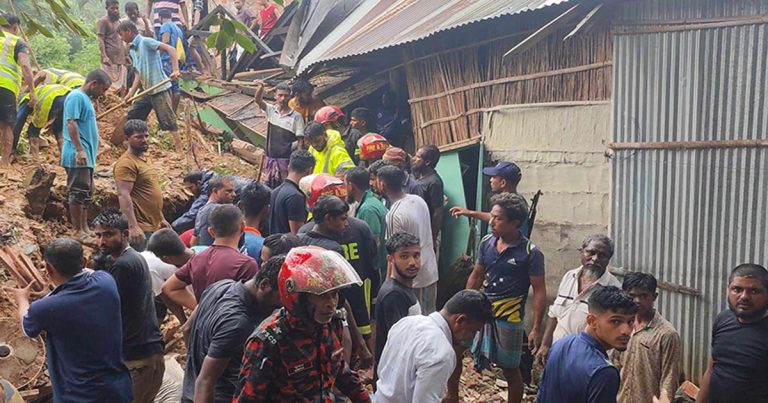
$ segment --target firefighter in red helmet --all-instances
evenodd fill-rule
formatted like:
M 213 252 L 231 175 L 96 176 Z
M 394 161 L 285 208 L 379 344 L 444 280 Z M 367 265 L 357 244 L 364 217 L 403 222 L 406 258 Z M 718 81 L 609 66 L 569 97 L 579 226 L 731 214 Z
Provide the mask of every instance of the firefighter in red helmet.
M 289 252 L 278 276 L 278 287 L 283 307 L 262 322 L 247 340 L 236 393 L 233 402 L 335 402 L 334 387 L 353 402 L 370 402 L 370 397 L 356 374 L 352 372 L 343 358 L 340 336 L 342 324 L 336 313 L 339 291 L 354 284 L 361 285 L 361 280 L 349 263 L 338 253 L 317 247 L 309 246 L 295 248 Z

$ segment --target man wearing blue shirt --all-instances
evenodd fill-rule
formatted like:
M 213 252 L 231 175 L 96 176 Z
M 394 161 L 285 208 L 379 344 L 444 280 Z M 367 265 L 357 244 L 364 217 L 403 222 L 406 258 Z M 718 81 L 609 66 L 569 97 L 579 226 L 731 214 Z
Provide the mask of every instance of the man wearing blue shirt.
M 157 39 L 161 42 L 177 49 L 177 43 L 181 42 L 182 46 L 184 41 L 184 35 L 182 31 L 176 24 L 172 22 L 172 14 L 170 10 L 164 9 L 157 12 L 162 24 L 159 32 L 159 36 Z M 173 110 L 177 112 L 180 98 L 180 90 L 178 80 L 171 80 L 171 95 Z M 172 73 L 172 66 L 170 54 L 163 52 L 161 57 L 164 73 L 169 77 Z
M 46 332 L 47 364 L 52 385 L 54 402 L 103 402 L 120 403 L 132 401 L 131 380 L 128 370 L 122 361 L 122 328 L 120 316 L 120 299 L 115 281 L 107 272 L 94 272 L 83 268 L 84 261 L 82 246 L 76 240 L 61 238 L 52 241 L 45 249 L 44 258 L 46 265 L 47 276 L 56 287 L 49 295 L 29 304 L 31 285 L 23 289 L 5 289 L 15 296 L 18 306 L 18 313 L 24 333 L 30 337 L 36 337 L 42 332 Z
M 620 372 L 608 359 L 607 350 L 612 349 L 623 351 L 627 348 L 633 328 L 637 306 L 629 294 L 614 286 L 606 286 L 598 289 L 590 296 L 586 330 L 580 333 L 569 335 L 555 343 L 550 352 L 537 397 L 537 403 L 616 403 L 620 382 Z
M 259 229 L 261 223 L 266 217 L 269 210 L 269 206 L 271 195 L 270 190 L 264 185 L 258 182 L 252 182 L 243 188 L 237 205 L 242 211 L 246 222 L 241 249 L 241 251 L 254 259 L 260 264 L 262 264 L 261 253 L 264 243 L 264 238 Z
M 137 27 L 129 20 L 121 22 L 117 29 L 118 33 L 129 49 L 132 63 L 137 75 L 133 85 L 125 99 L 131 99 L 141 84 L 145 90 L 149 89 L 167 79 L 176 80 L 180 76 L 178 59 L 175 47 L 150 38 L 139 35 Z M 149 94 L 134 102 L 131 109 L 128 113 L 127 120 L 137 119 L 145 121 L 150 112 L 154 110 L 161 130 L 170 131 L 174 139 L 179 139 L 176 117 L 172 104 L 171 89 L 172 85 L 169 81 L 155 89 Z M 161 52 L 168 53 L 172 67 L 170 75 L 166 74 L 163 68 Z M 177 149 L 181 148 L 181 143 L 176 143 Z
M 525 334 L 523 323 L 529 288 L 533 288 L 533 314 L 532 327 L 528 335 L 528 343 L 534 354 L 541 341 L 541 321 L 546 305 L 546 288 L 544 280 L 544 256 L 540 249 L 527 238 L 520 228 L 528 216 L 528 206 L 521 196 L 511 193 L 502 193 L 491 198 L 492 206 L 490 224 L 492 234 L 484 237 L 478 249 L 476 265 L 467 282 L 467 289 L 481 289 L 491 301 L 495 319 L 492 324 L 486 325 L 475 340 L 471 348 L 477 368 L 487 368 L 491 362 L 501 368 L 508 383 L 508 402 L 521 403 L 523 392 L 523 379 L 519 368 Z M 450 398 L 456 400 L 461 369 L 459 364 L 449 386 Z
M 111 85 L 111 80 L 105 71 L 98 69 L 89 73 L 86 78 L 86 82 L 78 89 L 72 90 L 65 99 L 63 111 L 63 136 L 64 142 L 61 155 L 61 164 L 67 172 L 67 185 L 70 214 L 70 220 L 75 230 L 75 237 L 84 240 L 92 240 L 89 234 L 87 216 L 84 212 L 86 207 L 90 203 L 93 186 L 93 173 L 99 147 L 99 136 L 95 113 L 91 100 L 101 96 Z

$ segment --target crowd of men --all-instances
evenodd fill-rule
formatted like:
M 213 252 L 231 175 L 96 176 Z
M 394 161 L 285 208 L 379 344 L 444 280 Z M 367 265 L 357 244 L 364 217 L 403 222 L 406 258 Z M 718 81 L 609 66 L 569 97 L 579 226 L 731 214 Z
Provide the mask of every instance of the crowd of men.
M 108 17 L 99 23 L 104 67 L 83 77 L 53 70 L 51 78 L 67 92 L 40 92 L 26 60 L 26 47 L 15 35 L 19 20 L 6 15 L 4 47 L 8 56 L 0 67 L 0 95 L 14 106 L 0 110 L 4 146 L 11 139 L 22 80 L 29 90 L 24 113 L 35 113 L 42 98 L 61 114 L 61 161 L 66 170 L 72 238 L 55 239 L 43 249 L 47 278 L 55 288 L 46 296 L 31 302 L 31 287 L 6 290 L 16 298 L 21 326 L 28 337 L 46 334 L 48 368 L 55 402 L 154 402 L 165 381 L 164 340 L 159 326 L 173 314 L 182 325 L 187 351 L 183 383 L 176 386 L 176 402 L 371 401 L 368 383 L 377 402 L 458 402 L 463 356 L 470 355 L 476 369 L 500 368 L 508 384 L 507 401 L 520 403 L 524 390 L 521 356 L 530 354 L 545 367 L 536 398 L 541 402 L 643 402 L 672 400 L 681 380 L 681 340 L 677 331 L 654 306 L 658 285 L 652 275 L 633 271 L 620 281 L 607 270 L 616 245 L 606 235 L 587 236 L 579 250 L 579 266 L 565 274 L 548 308 L 544 252 L 530 240 L 529 203 L 516 190 L 523 176 L 518 165 L 507 160 L 485 169 L 492 193 L 489 212 L 455 208 L 446 213 L 443 181 L 437 170 L 441 151 L 433 145 L 420 146 L 412 156 L 404 149 L 389 91 L 382 96 L 384 108 L 376 114 L 365 108 L 352 109 L 348 125 L 344 111 L 315 97 L 310 84 L 304 80 L 276 85 L 271 103 L 258 88 L 254 102 L 268 117 L 263 178 L 236 177 L 207 171 L 190 172 L 182 181 L 194 198 L 188 211 L 170 223 L 163 214 L 163 195 L 155 163 L 147 157 L 150 135 L 145 116 L 154 109 L 162 130 L 177 130 L 173 83 L 134 103 L 124 127 L 127 149 L 113 167 L 119 209 L 105 209 L 89 224 L 86 212 L 90 208 L 99 137 L 92 100 L 110 88 L 126 90 L 113 42 L 107 47 L 106 38 L 115 33 L 125 43 L 134 69 L 132 86 L 125 96 L 179 75 L 178 41 L 184 34 L 166 24 L 185 26 L 186 10 L 171 9 L 184 1 L 155 1 L 154 26 L 130 3 L 127 21 L 119 22 L 116 0 L 107 0 Z M 698 395 L 698 402 L 768 401 L 768 270 L 749 262 L 732 269 L 727 290 L 730 307 L 717 317 L 712 332 L 712 356 Z M 475 264 L 463 290 L 451 296 L 441 308 L 437 305 L 442 219 L 447 213 L 488 221 L 489 231 L 477 248 Z M 87 263 L 81 243 L 98 245 L 98 251 Z M 530 292 L 533 318 L 529 330 L 523 327 Z M 239 1 L 237 17 L 254 24 Z M 144 37 L 154 29 L 161 40 Z

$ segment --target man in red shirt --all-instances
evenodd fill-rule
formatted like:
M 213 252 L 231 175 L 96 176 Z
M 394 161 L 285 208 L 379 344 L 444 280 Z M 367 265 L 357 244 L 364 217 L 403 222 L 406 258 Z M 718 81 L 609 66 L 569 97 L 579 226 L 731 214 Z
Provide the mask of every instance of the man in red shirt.
M 247 340 L 237 388 L 233 402 L 304 401 L 332 403 L 336 398 L 334 387 L 353 402 L 370 402 L 370 398 L 357 375 L 352 372 L 343 358 L 340 336 L 342 324 L 336 313 L 339 291 L 354 284 L 361 285 L 361 280 L 353 268 L 340 254 L 317 247 L 296 247 L 288 254 L 278 276 L 278 287 L 283 307 L 262 322 Z
M 163 294 L 172 301 L 189 309 L 194 309 L 206 288 L 217 281 L 228 279 L 239 281 L 246 281 L 252 278 L 258 270 L 258 265 L 255 260 L 239 251 L 238 245 L 245 226 L 243 215 L 239 208 L 233 205 L 222 205 L 214 208 L 210 215 L 210 226 L 208 230 L 215 239 L 213 245 L 193 257 L 164 283 L 162 289 Z M 191 284 L 194 293 L 190 293 L 186 287 Z
M 281 12 L 274 3 L 268 0 L 258 0 L 257 3 L 260 8 L 259 13 L 259 22 L 260 28 L 258 34 L 261 38 L 265 37 L 270 30 L 275 26 L 280 16 Z

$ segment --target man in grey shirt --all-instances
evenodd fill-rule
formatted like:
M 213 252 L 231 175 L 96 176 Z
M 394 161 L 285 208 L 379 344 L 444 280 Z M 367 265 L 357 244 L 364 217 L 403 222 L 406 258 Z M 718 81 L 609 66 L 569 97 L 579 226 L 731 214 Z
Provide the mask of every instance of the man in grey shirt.
M 209 182 L 210 192 L 208 203 L 201 209 L 196 218 L 191 244 L 195 246 L 199 245 L 204 246 L 208 246 L 213 244 L 213 237 L 209 232 L 209 216 L 214 207 L 223 204 L 232 204 L 236 196 L 234 177 L 230 176 L 216 175 Z

